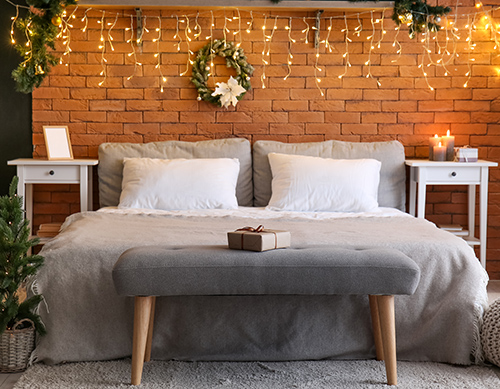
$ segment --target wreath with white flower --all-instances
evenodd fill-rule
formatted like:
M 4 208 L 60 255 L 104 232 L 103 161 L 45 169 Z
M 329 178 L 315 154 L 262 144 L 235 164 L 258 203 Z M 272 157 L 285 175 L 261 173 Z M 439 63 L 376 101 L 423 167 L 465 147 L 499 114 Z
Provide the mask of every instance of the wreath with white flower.
M 200 49 L 193 64 L 191 81 L 196 87 L 198 91 L 198 100 L 204 100 L 213 104 L 227 108 L 231 104 L 236 107 L 237 102 L 242 99 L 246 92 L 251 88 L 250 77 L 254 70 L 253 66 L 248 63 L 245 55 L 243 49 L 235 47 L 234 43 L 223 40 L 215 40 Z M 226 83 L 222 82 L 216 83 L 217 87 L 214 91 L 207 84 L 208 80 L 211 75 L 211 69 L 215 56 L 220 56 L 225 58 L 227 66 L 235 69 L 236 73 L 236 78 L 230 77 Z

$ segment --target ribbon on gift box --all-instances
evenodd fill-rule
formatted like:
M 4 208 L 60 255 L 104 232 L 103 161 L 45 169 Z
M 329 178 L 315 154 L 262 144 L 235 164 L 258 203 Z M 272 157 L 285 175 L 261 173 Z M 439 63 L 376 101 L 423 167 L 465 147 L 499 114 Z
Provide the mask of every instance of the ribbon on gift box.
M 275 245 L 274 249 L 276 249 L 278 245 L 277 244 L 277 236 L 276 232 L 268 230 L 265 230 L 264 226 L 263 225 L 259 225 L 259 226 L 255 228 L 248 226 L 235 230 L 236 231 L 244 231 L 241 235 L 241 247 L 243 250 L 244 244 L 244 236 L 246 232 L 260 233 L 265 232 L 274 234 Z

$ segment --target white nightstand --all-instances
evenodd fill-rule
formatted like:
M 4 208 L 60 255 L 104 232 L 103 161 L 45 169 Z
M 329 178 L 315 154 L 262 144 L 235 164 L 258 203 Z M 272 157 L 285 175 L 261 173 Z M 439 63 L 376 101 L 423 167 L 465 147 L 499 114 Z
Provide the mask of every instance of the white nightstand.
M 54 160 L 30 159 L 17 159 L 8 161 L 8 165 L 13 165 L 17 166 L 17 176 L 19 177 L 18 190 L 17 188 L 18 195 L 23 196 L 23 206 L 26 211 L 26 217 L 30 222 L 30 230 L 33 213 L 33 189 L 32 184 L 80 184 L 80 203 L 81 211 L 92 210 L 92 166 L 98 165 L 98 160 L 90 159 Z
M 425 160 L 406 160 L 405 162 L 410 168 L 409 213 L 415 216 L 416 204 L 418 198 L 417 217 L 421 218 L 425 218 L 426 190 L 426 185 L 468 185 L 468 230 L 464 239 L 471 245 L 480 245 L 480 261 L 484 268 L 486 267 L 486 244 L 487 226 L 488 182 L 488 168 L 498 166 L 497 162 L 492 162 L 481 160 L 469 163 L 433 161 Z M 479 212 L 479 240 L 475 236 L 475 203 L 476 185 L 480 185 Z

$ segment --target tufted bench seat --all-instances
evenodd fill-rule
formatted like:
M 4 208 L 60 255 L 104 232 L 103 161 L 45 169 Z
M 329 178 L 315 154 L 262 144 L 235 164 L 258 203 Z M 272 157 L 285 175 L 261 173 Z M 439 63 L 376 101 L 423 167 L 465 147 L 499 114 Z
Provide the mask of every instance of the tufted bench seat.
M 162 246 L 145 246 L 129 249 L 120 256 L 113 269 L 113 280 L 118 295 L 135 296 L 134 327 L 132 359 L 132 385 L 139 385 L 142 377 L 143 362 L 150 360 L 155 300 L 156 296 L 219 295 L 365 295 L 369 296 L 377 359 L 385 361 L 388 385 L 397 385 L 397 379 L 394 308 L 394 295 L 415 293 L 420 277 L 420 269 L 413 260 L 397 250 L 386 248 L 344 248 L 326 245 L 289 248 L 256 253 L 247 251 L 231 250 L 224 246 L 196 246 L 184 247 Z

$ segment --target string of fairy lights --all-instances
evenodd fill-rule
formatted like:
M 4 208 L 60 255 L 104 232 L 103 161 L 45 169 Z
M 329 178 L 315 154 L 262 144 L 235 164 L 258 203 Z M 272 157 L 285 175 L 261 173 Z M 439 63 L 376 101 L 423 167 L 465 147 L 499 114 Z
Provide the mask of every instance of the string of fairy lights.
M 343 72 L 338 75 L 339 80 L 347 76 L 351 67 L 350 52 L 354 38 L 358 43 L 362 38 L 367 46 L 364 76 L 375 80 L 379 87 L 384 82 L 372 74 L 373 56 L 381 47 L 390 29 L 385 21 L 386 9 L 366 11 L 332 16 L 301 17 L 278 15 L 270 16 L 266 13 L 231 8 L 224 10 L 222 32 L 224 40 L 233 40 L 238 49 L 243 43 L 243 31 L 249 33 L 261 28 L 263 48 L 261 55 L 261 87 L 266 88 L 266 67 L 271 64 L 273 37 L 278 30 L 285 30 L 287 39 L 286 63 L 280 64 L 286 67 L 285 82 L 293 73 L 293 47 L 298 41 L 309 44 L 311 30 L 320 38 L 315 46 L 313 64 L 315 84 L 321 95 L 325 95 L 321 83 L 325 73 L 321 63 L 321 56 L 331 53 L 341 54 L 343 61 Z M 162 42 L 171 42 L 177 52 L 186 54 L 186 66 L 178 75 L 185 76 L 193 63 L 192 41 L 201 40 L 202 30 L 199 18 L 208 18 L 208 34 L 205 39 L 213 44 L 216 32 L 214 11 L 197 12 L 193 14 L 173 14 L 168 17 L 163 10 L 161 15 L 140 15 L 141 29 L 136 29 L 137 14 L 126 11 L 101 10 L 94 8 L 80 9 L 76 6 L 70 13 L 65 11 L 55 23 L 60 30 L 58 37 L 62 42 L 63 51 L 59 63 L 68 66 L 71 50 L 71 31 L 77 28 L 84 32 L 88 31 L 90 19 L 95 19 L 98 25 L 100 60 L 101 69 L 99 86 L 105 85 L 107 77 L 107 54 L 116 50 L 113 35 L 118 29 L 120 19 L 129 19 L 130 26 L 123 28 L 126 42 L 131 49 L 127 54 L 134 67 L 127 79 L 131 79 L 138 74 L 138 69 L 143 65 L 138 56 L 144 55 L 139 48 L 144 41 L 154 42 L 156 50 L 153 54 L 161 92 L 169 84 L 162 68 Z M 500 55 L 500 21 L 495 21 L 493 15 L 500 7 L 487 9 L 478 1 L 475 11 L 469 14 L 459 14 L 457 6 L 454 14 L 434 19 L 441 27 L 439 31 L 432 31 L 422 24 L 424 31 L 415 40 L 423 46 L 418 66 L 429 89 L 434 89 L 429 80 L 429 67 L 443 68 L 444 76 L 450 76 L 456 59 L 465 54 L 467 67 L 464 77 L 463 88 L 467 87 L 472 76 L 472 66 L 475 61 L 475 34 L 480 31 L 489 33 L 495 51 Z M 403 25 L 412 23 L 411 14 L 400 18 L 402 25 L 395 25 L 392 45 L 395 58 L 391 62 L 396 64 L 403 53 L 403 46 L 398 38 Z M 28 8 L 8 1 L 15 9 L 15 15 L 11 17 L 10 42 L 16 44 L 14 29 L 21 8 Z M 344 27 L 340 29 L 344 39 L 332 42 L 333 20 L 339 20 Z M 174 30 L 162 28 L 166 20 L 175 20 L 175 32 L 172 37 L 167 36 Z M 26 54 L 30 53 L 31 37 L 29 23 L 26 27 Z M 148 21 L 156 20 L 154 32 L 147 29 Z M 79 19 L 82 26 L 74 27 L 78 11 L 83 15 Z M 215 77 L 214 64 L 211 59 L 209 75 Z M 353 19 L 357 22 L 357 27 L 348 28 Z M 246 27 L 242 27 L 243 13 L 247 20 Z M 279 27 L 279 20 L 285 20 L 284 27 Z M 257 25 L 257 20 L 263 20 L 262 27 Z M 230 29 L 235 23 L 237 28 Z M 88 14 L 92 10 L 92 17 Z

